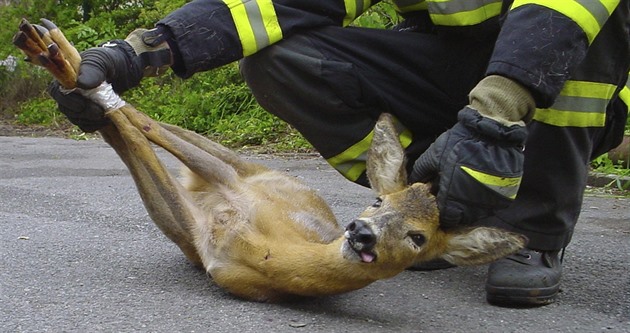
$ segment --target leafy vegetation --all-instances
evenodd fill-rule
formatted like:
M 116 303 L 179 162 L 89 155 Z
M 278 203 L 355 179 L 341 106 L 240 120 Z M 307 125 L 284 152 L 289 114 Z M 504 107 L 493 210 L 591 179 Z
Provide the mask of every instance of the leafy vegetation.
M 291 127 L 265 111 L 257 103 L 240 77 L 235 63 L 206 73 L 201 73 L 185 81 L 171 75 L 155 79 L 144 80 L 140 88 L 126 93 L 126 99 L 156 119 L 178 125 L 212 137 L 231 147 L 262 146 L 269 150 L 281 149 L 299 151 L 311 149 L 309 144 Z M 38 1 L 13 1 L 10 5 L 0 8 L 0 21 L 3 26 L 16 28 L 0 30 L 0 38 L 10 42 L 23 16 L 35 24 L 40 17 L 49 18 L 62 28 L 68 39 L 73 41 L 78 50 L 84 50 L 107 40 L 125 37 L 127 33 L 138 27 L 150 27 L 167 13 L 183 5 L 187 1 L 181 0 L 127 1 L 83 0 L 65 1 L 42 0 Z M 0 66 L 0 92 L 4 97 L 0 106 L 2 118 L 12 120 L 25 125 L 31 124 L 68 127 L 67 121 L 57 110 L 55 103 L 44 92 L 51 77 L 43 70 L 19 61 L 15 71 L 11 72 Z M 0 48 L 0 60 L 10 56 L 21 57 L 18 50 L 9 43 L 1 43 Z

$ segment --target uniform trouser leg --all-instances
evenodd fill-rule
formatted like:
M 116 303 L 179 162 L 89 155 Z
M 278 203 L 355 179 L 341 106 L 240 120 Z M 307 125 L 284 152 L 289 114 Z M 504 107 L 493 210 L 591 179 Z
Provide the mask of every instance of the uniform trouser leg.
M 528 125 L 529 135 L 525 150 L 525 159 L 524 172 L 520 189 L 515 202 L 508 208 L 497 212 L 495 216 L 488 219 L 485 223 L 522 233 L 530 239 L 528 246 L 532 249 L 550 251 L 559 250 L 567 246 L 571 240 L 574 228 L 580 213 L 591 160 L 619 144 L 627 118 L 627 106 L 617 97 L 608 106 L 606 113 L 606 123 L 604 127 L 567 127 L 552 125 L 534 120 Z
M 495 217 L 489 219 L 489 224 L 525 234 L 530 240 L 528 247 L 539 250 L 557 250 L 566 246 L 569 242 L 580 211 L 588 173 L 588 154 L 591 144 L 588 138 L 593 129 L 557 127 L 534 121 L 528 125 L 529 137 L 525 151 L 524 174 L 517 198 L 508 209 L 498 211 Z
M 447 40 L 436 35 L 371 29 L 328 27 L 288 38 L 241 61 L 241 71 L 258 101 L 265 109 L 291 124 L 338 170 L 352 181 L 366 185 L 365 172 L 359 171 L 365 158 L 366 138 L 372 130 L 376 120 L 382 112 L 390 112 L 413 133 L 412 143 L 406 148 L 411 162 L 442 132 L 451 127 L 456 120 L 456 114 L 467 102 L 467 93 L 481 78 L 493 45 L 492 41 L 467 40 Z

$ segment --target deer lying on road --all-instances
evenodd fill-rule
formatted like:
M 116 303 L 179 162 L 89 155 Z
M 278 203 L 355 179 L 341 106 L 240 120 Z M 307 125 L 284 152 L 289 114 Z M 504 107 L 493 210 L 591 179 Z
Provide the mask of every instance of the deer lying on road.
M 525 240 L 523 236 L 493 228 L 457 228 L 446 230 L 440 229 L 436 202 L 425 184 L 407 184 L 403 151 L 390 115 L 384 113 L 376 124 L 367 162 L 368 178 L 379 199 L 344 228 L 339 225 L 329 207 L 321 197 L 294 177 L 245 160 L 230 150 L 199 135 L 175 126 L 158 123 L 127 104 L 106 114 L 113 123 L 101 130 L 102 136 L 117 152 L 129 169 L 151 218 L 164 234 L 176 244 L 193 264 L 204 268 L 216 283 L 235 295 L 254 301 L 277 301 L 293 295 L 310 296 L 337 294 L 361 288 L 377 280 L 393 277 L 415 263 L 442 257 L 455 265 L 475 265 L 487 263 L 514 252 L 524 246 Z M 76 77 L 76 52 L 59 43 L 61 49 L 34 50 L 22 39 L 37 38 L 26 21 L 14 41 L 30 58 L 39 57 L 37 63 L 46 67 L 62 82 L 71 85 Z M 188 169 L 181 184 L 171 176 L 154 153 L 150 141 L 161 146 L 178 158 Z M 48 31 L 39 30 L 39 35 L 61 36 L 57 28 L 46 21 Z

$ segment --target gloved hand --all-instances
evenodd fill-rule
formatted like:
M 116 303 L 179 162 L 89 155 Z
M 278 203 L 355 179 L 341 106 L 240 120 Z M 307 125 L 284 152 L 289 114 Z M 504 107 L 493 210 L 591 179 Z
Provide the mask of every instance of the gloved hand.
M 72 92 L 68 93 L 60 84 L 56 79 L 48 86 L 48 92 L 57 102 L 59 110 L 68 118 L 70 122 L 77 126 L 84 132 L 89 133 L 94 132 L 109 124 L 109 120 L 105 116 L 105 110 L 103 107 L 77 92 Z
M 440 136 L 436 140 L 415 162 L 410 177 L 411 182 L 432 182 L 437 191 L 437 201 L 440 212 L 440 222 L 443 227 L 452 227 L 461 224 L 470 224 L 483 217 L 491 215 L 495 209 L 507 207 L 516 197 L 523 171 L 523 152 L 527 134 L 524 120 L 528 120 L 534 109 L 534 101 L 530 93 L 517 83 L 506 78 L 497 76 L 489 76 L 480 82 L 470 94 L 470 104 L 458 113 L 458 123 Z
M 77 87 L 86 90 L 95 88 L 105 81 L 109 82 L 116 93 L 120 94 L 138 85 L 143 77 L 160 75 L 173 64 L 173 57 L 169 46 L 166 41 L 169 36 L 166 28 L 160 27 L 152 30 L 140 29 L 135 30 L 124 40 L 115 40 L 105 43 L 98 47 L 91 48 L 81 53 L 82 59 L 77 80 Z M 60 111 L 66 115 L 71 122 L 86 132 L 94 132 L 108 123 L 105 117 L 103 108 L 78 93 L 64 90 L 56 80 L 50 84 L 48 91 L 52 98 L 56 100 Z

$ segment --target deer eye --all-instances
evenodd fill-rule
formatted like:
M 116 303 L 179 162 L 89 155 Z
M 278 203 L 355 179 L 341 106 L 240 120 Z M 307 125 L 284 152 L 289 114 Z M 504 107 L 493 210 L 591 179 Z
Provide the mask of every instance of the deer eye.
M 426 239 L 424 235 L 420 233 L 410 233 L 409 236 L 414 243 L 418 246 L 420 247 L 421 246 L 426 242 Z
M 376 208 L 382 207 L 381 206 L 382 202 L 382 198 L 377 198 L 377 199 L 371 206 L 371 207 Z

